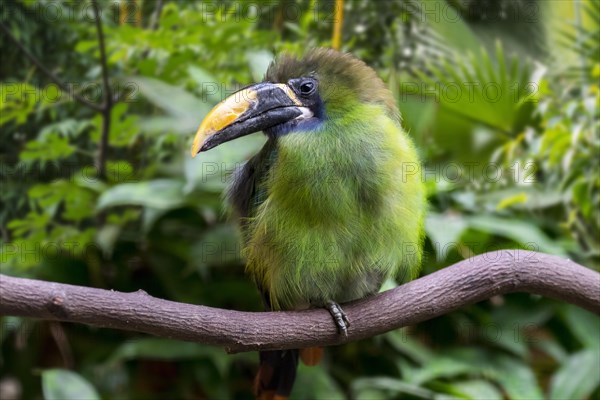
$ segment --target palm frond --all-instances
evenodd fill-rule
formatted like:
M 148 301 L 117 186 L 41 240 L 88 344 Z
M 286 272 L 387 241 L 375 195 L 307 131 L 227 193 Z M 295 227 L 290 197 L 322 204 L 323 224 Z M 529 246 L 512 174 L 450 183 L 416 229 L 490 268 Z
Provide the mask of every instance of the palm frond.
M 518 133 L 521 127 L 533 119 L 533 108 L 530 103 L 535 100 L 532 91 L 534 87 L 532 80 L 533 62 L 515 55 L 507 56 L 502 45 L 499 41 L 493 54 L 483 48 L 478 52 L 463 56 L 455 54 L 450 58 L 440 59 L 428 64 L 426 69 L 415 71 L 416 76 L 425 84 L 420 95 L 432 97 L 438 103 L 439 107 L 459 117 L 512 137 Z M 452 90 L 457 91 L 454 95 Z
M 564 49 L 578 55 L 579 63 L 574 65 L 570 65 L 561 72 L 561 74 L 577 80 L 579 84 L 595 79 L 593 76 L 593 70 L 595 66 L 600 64 L 600 4 L 595 1 L 590 1 L 580 5 L 579 2 L 574 3 L 574 7 L 581 7 L 578 11 L 581 15 L 575 22 L 562 27 L 559 32 L 559 37 L 558 44 Z M 583 15 L 588 16 L 589 24 L 585 25 Z

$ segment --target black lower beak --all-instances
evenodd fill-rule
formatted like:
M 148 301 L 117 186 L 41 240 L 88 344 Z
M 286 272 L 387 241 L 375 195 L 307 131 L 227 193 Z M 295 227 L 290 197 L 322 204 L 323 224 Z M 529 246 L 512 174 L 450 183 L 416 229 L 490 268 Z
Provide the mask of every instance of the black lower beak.
M 197 131 L 192 148 L 192 157 L 196 156 L 199 152 L 206 151 L 228 141 L 256 132 L 267 129 L 305 115 L 309 109 L 304 107 L 290 87 L 284 84 L 260 83 L 237 92 L 220 103 L 207 115 Z

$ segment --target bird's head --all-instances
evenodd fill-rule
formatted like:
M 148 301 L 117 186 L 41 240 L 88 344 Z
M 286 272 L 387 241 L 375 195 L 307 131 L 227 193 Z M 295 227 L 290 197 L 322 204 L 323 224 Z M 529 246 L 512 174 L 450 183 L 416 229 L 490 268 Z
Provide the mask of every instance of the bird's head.
M 316 129 L 323 123 L 335 123 L 351 113 L 355 106 L 361 103 L 377 105 L 392 119 L 396 121 L 400 119 L 393 96 L 373 69 L 351 55 L 328 49 L 316 49 L 309 51 L 302 60 L 284 54 L 270 65 L 263 82 L 249 86 L 235 93 L 218 104 L 209 112 L 201 124 L 195 136 L 192 148 L 192 157 L 226 142 L 261 130 L 269 136 L 276 136 L 295 131 L 310 131 Z

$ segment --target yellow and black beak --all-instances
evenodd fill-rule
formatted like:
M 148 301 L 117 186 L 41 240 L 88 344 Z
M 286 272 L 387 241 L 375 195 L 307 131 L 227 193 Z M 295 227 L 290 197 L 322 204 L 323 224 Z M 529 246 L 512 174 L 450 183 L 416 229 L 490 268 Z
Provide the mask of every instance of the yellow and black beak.
M 202 151 L 206 151 L 228 141 L 284 123 L 307 114 L 308 110 L 303 105 L 291 88 L 287 84 L 258 83 L 235 93 L 215 106 L 206 116 L 198 129 L 194 139 L 191 152 L 193 158 Z

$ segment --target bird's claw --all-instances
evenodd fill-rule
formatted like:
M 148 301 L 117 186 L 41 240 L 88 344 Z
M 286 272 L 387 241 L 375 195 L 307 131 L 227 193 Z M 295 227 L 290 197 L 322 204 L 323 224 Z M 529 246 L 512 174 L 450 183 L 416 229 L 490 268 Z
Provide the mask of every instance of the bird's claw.
M 346 338 L 348 334 L 348 327 L 350 326 L 350 322 L 346 314 L 340 306 L 341 305 L 331 301 L 326 304 L 327 309 L 333 318 L 338 330 L 338 334 L 343 334 Z

